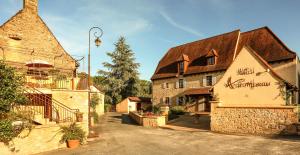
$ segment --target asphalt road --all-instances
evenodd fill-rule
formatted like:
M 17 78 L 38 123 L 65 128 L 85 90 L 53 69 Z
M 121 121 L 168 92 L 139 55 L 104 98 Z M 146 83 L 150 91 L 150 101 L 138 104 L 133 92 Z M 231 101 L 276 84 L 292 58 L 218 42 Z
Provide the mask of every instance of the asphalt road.
M 291 154 L 300 154 L 300 137 L 271 138 L 273 137 L 246 136 L 228 135 L 213 133 L 206 130 L 195 132 L 161 129 L 145 128 L 134 124 L 128 117 L 122 118 L 121 114 L 113 113 L 109 113 L 101 118 L 101 124 L 97 129 L 100 133 L 100 139 L 98 140 L 82 146 L 76 149 L 64 149 L 43 153 L 41 154 L 50 155 L 119 155 L 184 155 L 231 154 L 282 154 L 286 155 Z

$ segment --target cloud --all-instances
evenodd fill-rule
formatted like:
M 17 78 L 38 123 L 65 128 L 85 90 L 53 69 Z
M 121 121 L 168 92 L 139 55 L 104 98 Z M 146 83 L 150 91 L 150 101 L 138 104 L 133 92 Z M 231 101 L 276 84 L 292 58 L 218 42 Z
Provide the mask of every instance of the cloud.
M 162 17 L 170 24 L 175 27 L 184 31 L 200 37 L 204 36 L 203 35 L 203 34 L 193 29 L 183 25 L 179 24 L 172 19 L 166 12 L 162 11 L 159 12 Z

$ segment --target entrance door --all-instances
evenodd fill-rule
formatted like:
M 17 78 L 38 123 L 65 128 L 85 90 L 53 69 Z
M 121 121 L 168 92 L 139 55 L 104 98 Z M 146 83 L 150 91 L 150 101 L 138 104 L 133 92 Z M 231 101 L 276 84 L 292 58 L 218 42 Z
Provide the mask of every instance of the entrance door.
M 211 102 L 211 97 L 209 96 L 205 96 L 205 110 L 203 111 L 208 112 L 212 111 L 211 110 L 211 105 L 210 100 Z
M 141 103 L 137 103 L 136 107 L 137 105 L 136 109 L 137 107 L 137 111 L 143 110 L 142 109 Z

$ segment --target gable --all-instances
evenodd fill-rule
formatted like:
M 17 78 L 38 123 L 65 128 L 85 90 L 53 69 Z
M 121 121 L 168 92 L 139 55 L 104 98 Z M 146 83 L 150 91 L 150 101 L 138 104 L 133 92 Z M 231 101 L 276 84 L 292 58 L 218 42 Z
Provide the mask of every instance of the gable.
M 59 69 L 65 72 L 73 72 L 76 68 L 75 64 L 75 60 L 66 52 L 47 26 L 43 21 L 38 15 L 26 10 L 21 10 L 14 16 L 1 26 L 0 29 L 3 31 L 1 41 L 0 42 L 5 49 L 5 53 L 6 61 L 15 61 L 21 65 L 31 60 L 35 60 L 35 59 L 47 61 L 58 69 Z M 11 35 L 12 36 L 16 36 L 21 40 L 12 39 Z
M 282 92 L 281 91 L 286 88 L 281 87 L 282 82 L 283 82 L 281 78 L 273 72 L 272 68 L 271 68 L 264 62 L 262 60 L 252 49 L 247 47 L 243 47 L 239 53 L 236 58 L 227 70 L 223 76 L 214 87 L 214 94 L 218 96 L 224 105 L 243 105 L 252 106 L 285 105 L 285 102 L 282 96 Z

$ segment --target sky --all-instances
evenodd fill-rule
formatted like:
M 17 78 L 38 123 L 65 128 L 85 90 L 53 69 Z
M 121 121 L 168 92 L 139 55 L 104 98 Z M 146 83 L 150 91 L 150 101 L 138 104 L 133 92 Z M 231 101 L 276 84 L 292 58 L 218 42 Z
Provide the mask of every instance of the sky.
M 300 45 L 299 41 L 300 33 L 300 0 L 39 0 L 39 14 L 68 53 L 77 58 L 84 56 L 87 58 L 89 30 L 92 26 L 97 26 L 103 28 L 102 45 L 97 48 L 92 43 L 91 54 L 92 75 L 97 75 L 97 70 L 103 69 L 102 62 L 110 62 L 110 58 L 105 53 L 114 51 L 114 44 L 120 36 L 124 36 L 135 54 L 136 60 L 140 65 L 139 71 L 141 79 L 150 80 L 159 61 L 168 50 L 172 47 L 239 29 L 243 32 L 257 28 L 267 26 L 292 50 L 300 54 Z M 22 8 L 23 0 L 0 0 L 0 26 Z M 87 59 L 84 64 L 78 69 L 87 71 Z

